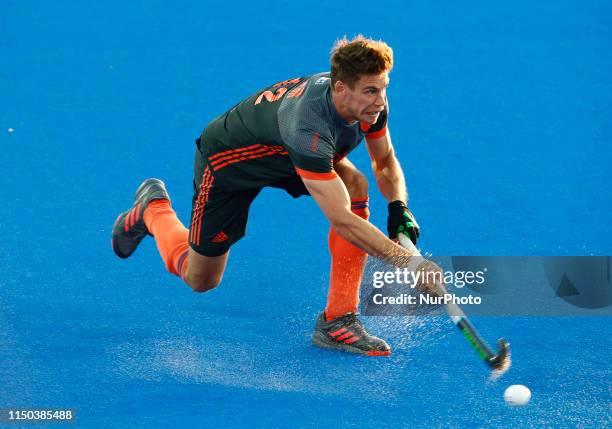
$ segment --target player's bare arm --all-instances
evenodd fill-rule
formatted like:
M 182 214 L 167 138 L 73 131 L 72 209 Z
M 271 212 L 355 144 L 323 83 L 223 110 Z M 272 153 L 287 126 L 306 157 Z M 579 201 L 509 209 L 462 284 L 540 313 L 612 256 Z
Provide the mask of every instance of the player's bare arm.
M 407 250 L 390 240 L 379 230 L 375 226 L 351 212 L 350 207 L 350 200 L 345 186 L 339 178 L 328 180 L 313 180 L 303 178 L 304 184 L 327 218 L 334 229 L 345 239 L 354 245 L 362 249 L 371 256 L 390 261 L 395 258 L 402 257 L 409 257 L 416 253 Z
M 408 198 L 405 179 L 403 171 L 397 158 L 392 144 L 390 134 L 387 128 L 384 134 L 379 137 L 367 137 L 366 142 L 371 161 L 373 171 L 380 191 L 389 202 L 388 233 L 390 238 L 397 241 L 399 233 L 407 235 L 415 245 L 420 233 L 420 228 L 414 216 L 407 206 Z
M 388 202 L 399 200 L 407 202 L 407 193 L 404 175 L 400 164 L 395 155 L 395 153 L 388 129 L 383 136 L 376 138 L 366 138 L 367 147 L 371 160 L 372 169 L 379 189 Z

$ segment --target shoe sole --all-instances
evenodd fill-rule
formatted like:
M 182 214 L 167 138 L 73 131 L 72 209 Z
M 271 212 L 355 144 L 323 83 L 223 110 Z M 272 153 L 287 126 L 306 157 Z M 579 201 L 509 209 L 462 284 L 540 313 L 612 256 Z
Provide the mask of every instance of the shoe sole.
M 358 348 L 345 344 L 341 345 L 336 342 L 332 342 L 329 340 L 322 334 L 318 332 L 314 332 L 312 336 L 312 344 L 318 347 L 330 349 L 343 351 L 355 354 L 358 354 L 368 356 L 386 356 L 391 355 L 391 351 L 380 351 L 374 350 L 368 351 L 364 351 Z

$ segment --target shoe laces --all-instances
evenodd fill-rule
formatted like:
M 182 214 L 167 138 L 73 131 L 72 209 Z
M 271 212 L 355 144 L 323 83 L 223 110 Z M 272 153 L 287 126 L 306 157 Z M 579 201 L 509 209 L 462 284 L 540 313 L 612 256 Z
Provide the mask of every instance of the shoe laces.
M 342 316 L 343 325 L 350 327 L 358 333 L 361 334 L 366 332 L 362 323 L 359 319 L 357 314 L 352 312 L 350 313 L 345 314 L 347 315 Z

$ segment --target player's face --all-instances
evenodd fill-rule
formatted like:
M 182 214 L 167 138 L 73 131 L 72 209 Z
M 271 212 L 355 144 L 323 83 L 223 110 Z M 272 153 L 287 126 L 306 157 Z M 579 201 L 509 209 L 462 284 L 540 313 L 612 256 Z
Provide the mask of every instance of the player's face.
M 388 73 L 385 72 L 379 75 L 364 75 L 357 81 L 352 89 L 346 85 L 345 105 L 350 115 L 357 120 L 371 124 L 376 122 L 386 103 L 386 90 L 389 83 Z

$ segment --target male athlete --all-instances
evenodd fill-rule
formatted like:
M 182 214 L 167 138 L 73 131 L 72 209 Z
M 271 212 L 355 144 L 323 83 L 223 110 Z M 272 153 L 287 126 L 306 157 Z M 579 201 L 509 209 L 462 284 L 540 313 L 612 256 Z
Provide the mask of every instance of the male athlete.
M 407 194 L 403 172 L 394 154 L 387 125 L 389 109 L 386 94 L 394 53 L 386 43 L 358 36 L 352 40 L 342 39 L 332 49 L 331 72 L 290 79 L 260 90 L 211 122 L 196 141 L 194 189 L 190 229 L 184 227 L 171 207 L 170 199 L 163 182 L 157 179 L 146 179 L 138 189 L 131 209 L 119 215 L 113 227 L 112 247 L 120 258 L 128 258 L 147 234 L 152 235 L 168 271 L 180 277 L 196 292 L 205 292 L 219 285 L 225 269 L 230 247 L 244 236 L 250 205 L 263 187 L 269 186 L 283 189 L 293 196 L 311 195 L 330 221 L 329 246 L 331 254 L 331 278 L 326 308 L 317 320 L 312 339 L 317 346 L 374 356 L 390 355 L 390 348 L 386 342 L 368 333 L 357 317 L 359 290 L 367 254 L 404 266 L 414 262 L 412 254 L 394 242 L 399 233 L 405 233 L 415 244 L 419 234 L 419 226 L 406 206 Z M 366 179 L 346 157 L 365 137 L 378 187 L 389 203 L 388 238 L 368 221 L 368 187 Z

